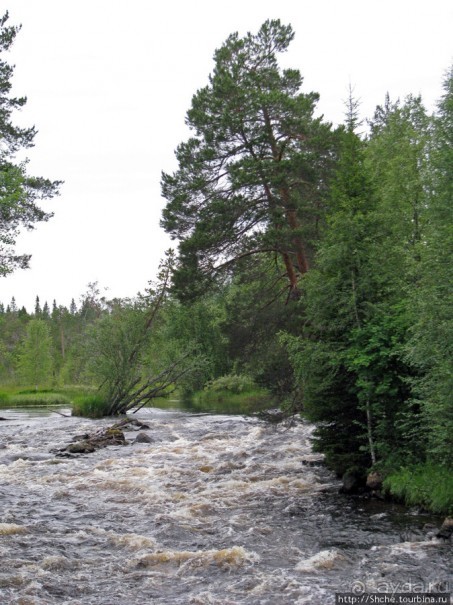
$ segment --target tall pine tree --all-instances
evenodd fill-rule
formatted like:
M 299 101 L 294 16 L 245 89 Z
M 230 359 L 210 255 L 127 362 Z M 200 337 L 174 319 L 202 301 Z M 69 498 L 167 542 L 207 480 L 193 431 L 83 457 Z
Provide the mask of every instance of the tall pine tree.
M 179 146 L 176 152 L 179 168 L 173 175 L 162 174 L 162 191 L 167 201 L 162 223 L 165 230 L 180 241 L 180 264 L 174 277 L 180 296 L 190 297 L 203 292 L 208 281 L 235 265 L 239 260 L 259 255 L 272 255 L 281 263 L 289 294 L 297 295 L 300 277 L 306 273 L 312 258 L 312 250 L 324 204 L 324 198 L 331 161 L 332 134 L 329 126 L 313 116 L 318 94 L 300 92 L 302 78 L 298 70 L 279 68 L 277 55 L 286 51 L 294 36 L 292 28 L 275 21 L 265 21 L 256 35 L 248 34 L 241 39 L 236 32 L 215 53 L 215 66 L 208 85 L 194 95 L 186 120 L 195 135 Z

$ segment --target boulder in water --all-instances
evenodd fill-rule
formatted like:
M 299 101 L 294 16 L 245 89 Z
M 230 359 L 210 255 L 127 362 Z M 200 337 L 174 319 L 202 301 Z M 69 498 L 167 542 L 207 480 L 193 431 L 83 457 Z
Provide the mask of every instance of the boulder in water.
M 136 437 L 134 441 L 134 443 L 154 443 L 154 439 L 151 436 L 144 432 L 139 432 Z
M 382 489 L 383 479 L 382 475 L 377 471 L 373 471 L 368 474 L 366 482 L 366 487 L 371 490 L 374 491 L 379 491 Z

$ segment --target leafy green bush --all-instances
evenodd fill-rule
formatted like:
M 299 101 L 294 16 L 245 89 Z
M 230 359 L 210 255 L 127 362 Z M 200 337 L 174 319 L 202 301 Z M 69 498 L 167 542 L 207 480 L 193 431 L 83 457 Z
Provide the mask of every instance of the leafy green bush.
M 429 464 L 421 464 L 403 468 L 388 475 L 384 482 L 385 491 L 408 505 L 421 506 L 433 512 L 441 514 L 453 514 L 453 472 L 446 467 Z
M 246 375 L 232 374 L 228 374 L 208 382 L 205 386 L 204 390 L 210 392 L 217 392 L 226 391 L 231 393 L 238 394 L 251 391 L 257 388 L 252 378 Z
M 246 375 L 233 374 L 229 374 L 210 381 L 205 386 L 203 391 L 195 393 L 191 399 L 192 403 L 191 406 L 194 411 L 206 411 L 220 413 L 242 413 L 247 414 L 261 410 L 266 409 L 275 404 L 268 390 L 256 385 L 252 378 Z

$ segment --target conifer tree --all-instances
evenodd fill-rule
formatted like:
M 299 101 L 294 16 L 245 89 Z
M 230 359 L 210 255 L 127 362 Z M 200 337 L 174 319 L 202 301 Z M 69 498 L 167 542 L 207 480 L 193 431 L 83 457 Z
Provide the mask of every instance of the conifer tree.
M 32 147 L 36 131 L 34 127 L 22 128 L 14 125 L 12 121 L 13 112 L 22 108 L 26 102 L 26 97 L 10 97 L 13 67 L 4 60 L 4 55 L 10 48 L 20 28 L 7 25 L 8 11 L 0 19 L 0 137 L 2 143 L 0 149 L 0 276 L 7 275 L 17 268 L 27 268 L 31 255 L 24 254 L 18 255 L 14 250 L 16 238 L 21 228 L 32 229 L 37 222 L 48 220 L 52 216 L 37 206 L 40 200 L 52 197 L 57 194 L 60 182 L 53 182 L 41 177 L 35 177 L 28 175 L 25 162 L 16 160 L 16 152 Z

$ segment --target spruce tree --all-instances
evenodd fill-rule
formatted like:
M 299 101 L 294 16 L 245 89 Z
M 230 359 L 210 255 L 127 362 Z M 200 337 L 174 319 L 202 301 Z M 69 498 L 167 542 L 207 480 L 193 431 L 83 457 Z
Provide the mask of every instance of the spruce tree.
M 422 373 L 416 384 L 416 393 L 421 403 L 425 421 L 423 429 L 428 436 L 428 459 L 451 467 L 453 463 L 453 299 L 452 291 L 453 277 L 452 253 L 453 249 L 453 66 L 444 79 L 444 94 L 438 105 L 438 111 L 434 124 L 434 147 L 432 153 L 433 178 L 430 189 L 432 193 L 427 212 L 427 224 L 423 243 L 421 247 L 420 278 L 417 288 L 413 290 L 411 299 L 415 312 L 415 322 L 408 348 L 409 358 Z

